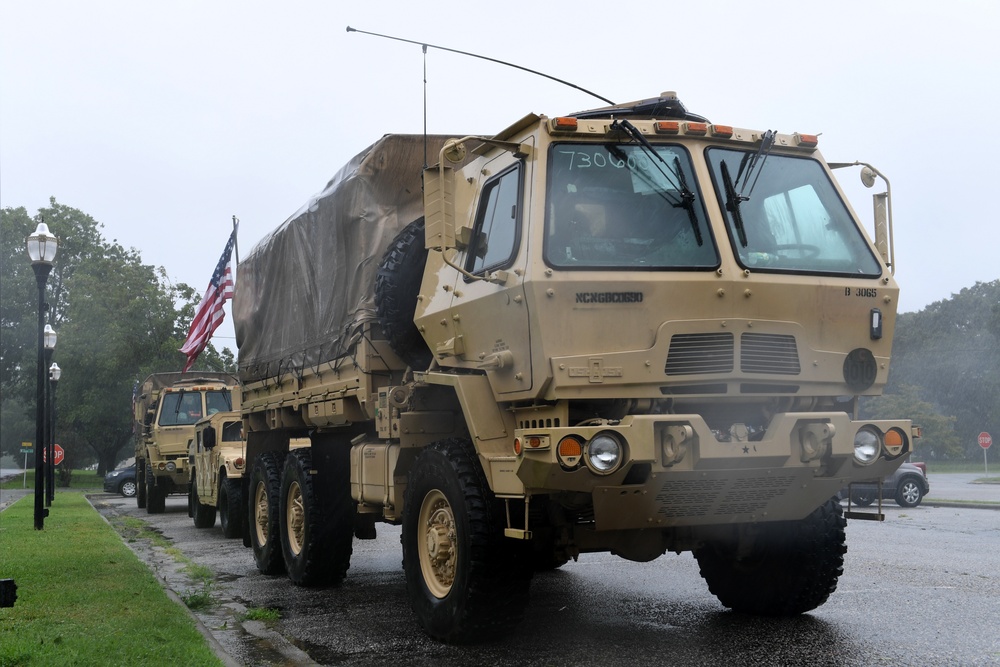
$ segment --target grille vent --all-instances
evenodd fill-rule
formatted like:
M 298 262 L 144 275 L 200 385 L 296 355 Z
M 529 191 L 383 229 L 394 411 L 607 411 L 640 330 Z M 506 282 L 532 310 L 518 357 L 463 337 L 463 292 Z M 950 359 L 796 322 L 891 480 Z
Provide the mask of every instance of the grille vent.
M 759 373 L 785 375 L 799 375 L 800 367 L 796 343 L 794 336 L 786 335 L 750 333 L 744 333 L 741 337 L 741 353 L 740 357 L 741 371 L 749 373 Z
M 697 334 L 677 334 L 672 336 L 665 369 L 666 375 L 678 375 L 720 373 L 732 372 L 734 365 L 734 336 L 730 333 L 699 333 Z

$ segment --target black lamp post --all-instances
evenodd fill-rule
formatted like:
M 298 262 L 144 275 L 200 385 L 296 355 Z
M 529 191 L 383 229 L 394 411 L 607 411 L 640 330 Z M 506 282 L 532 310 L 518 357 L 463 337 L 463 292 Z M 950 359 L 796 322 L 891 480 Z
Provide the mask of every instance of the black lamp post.
M 58 240 L 49 230 L 45 223 L 39 223 L 34 233 L 28 236 L 26 240 L 27 250 L 36 278 L 38 289 L 37 379 L 36 394 L 36 435 L 35 439 L 36 455 L 35 503 L 34 510 L 34 527 L 38 530 L 44 529 L 44 519 L 47 515 L 47 510 L 43 507 L 44 485 L 44 464 L 41 451 L 45 444 L 45 407 L 44 403 L 45 385 L 44 332 L 45 311 L 49 308 L 45 301 L 45 287 L 58 247 Z
M 55 481 L 54 477 L 55 457 L 55 442 L 56 406 L 56 388 L 61 375 L 61 368 L 54 361 L 49 368 L 49 405 L 48 452 L 47 456 L 48 464 L 48 470 L 46 506 L 50 506 L 54 498 Z
M 52 474 L 53 464 L 52 453 L 50 449 L 51 431 L 51 416 L 49 384 L 45 382 L 43 399 L 45 420 L 43 438 L 43 445 L 44 483 L 43 488 L 44 496 L 47 500 L 46 506 L 51 505 L 52 482 L 54 478 Z M 46 372 L 52 357 L 57 340 L 57 335 L 51 325 L 46 324 L 43 329 L 43 355 Z

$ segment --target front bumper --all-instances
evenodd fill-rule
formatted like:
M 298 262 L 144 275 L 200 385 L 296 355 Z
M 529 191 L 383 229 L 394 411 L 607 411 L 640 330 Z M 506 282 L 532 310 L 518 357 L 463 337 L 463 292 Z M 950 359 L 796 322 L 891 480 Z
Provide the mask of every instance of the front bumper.
M 543 436 L 541 449 L 525 449 L 517 460 L 517 475 L 530 495 L 546 494 L 568 506 L 592 508 L 596 530 L 611 530 L 724 524 L 802 519 L 852 481 L 890 475 L 910 451 L 910 422 L 904 420 L 852 421 L 846 413 L 783 413 L 774 416 L 763 436 L 750 439 L 738 429 L 732 437 L 721 441 L 699 415 L 632 415 L 618 422 L 608 422 L 580 427 L 518 429 L 515 435 L 525 442 L 533 436 Z M 585 442 L 606 431 L 616 435 L 623 443 L 623 463 L 609 474 L 597 474 L 582 461 L 572 470 L 558 460 L 558 443 L 563 437 L 573 435 Z M 854 459 L 854 436 L 863 425 L 875 426 L 883 432 L 896 427 L 908 435 L 901 451 L 889 455 L 884 450 L 873 463 L 863 466 Z

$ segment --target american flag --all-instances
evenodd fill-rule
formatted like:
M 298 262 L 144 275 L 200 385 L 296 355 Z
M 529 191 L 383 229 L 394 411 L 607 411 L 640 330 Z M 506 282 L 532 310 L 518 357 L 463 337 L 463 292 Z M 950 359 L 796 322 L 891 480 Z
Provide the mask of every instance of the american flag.
M 187 372 L 204 349 L 214 332 L 226 317 L 222 307 L 226 300 L 232 299 L 234 292 L 234 285 L 231 266 L 231 256 L 236 240 L 237 229 L 234 229 L 211 278 L 209 285 L 202 300 L 197 308 L 185 342 L 180 351 L 187 355 L 187 362 L 182 372 Z

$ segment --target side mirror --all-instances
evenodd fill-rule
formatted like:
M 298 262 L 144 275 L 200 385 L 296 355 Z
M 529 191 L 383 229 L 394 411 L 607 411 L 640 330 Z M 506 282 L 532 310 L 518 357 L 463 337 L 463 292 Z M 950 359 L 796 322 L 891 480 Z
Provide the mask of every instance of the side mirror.
M 216 445 L 216 432 L 214 428 L 208 425 L 202 432 L 202 441 L 203 447 L 207 450 L 213 449 Z

